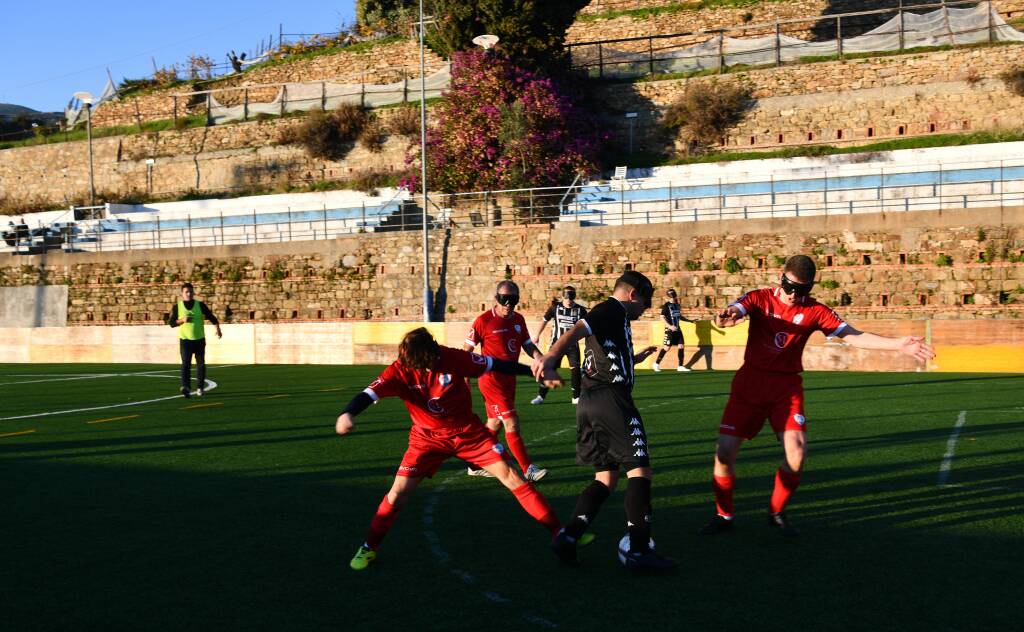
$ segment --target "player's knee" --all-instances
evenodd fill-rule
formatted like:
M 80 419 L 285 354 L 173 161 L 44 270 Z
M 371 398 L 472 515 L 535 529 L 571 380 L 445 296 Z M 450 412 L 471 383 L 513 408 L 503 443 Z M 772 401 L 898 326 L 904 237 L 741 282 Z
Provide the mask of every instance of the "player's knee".
M 519 420 L 517 415 L 510 415 L 502 419 L 503 424 L 506 432 L 519 432 Z

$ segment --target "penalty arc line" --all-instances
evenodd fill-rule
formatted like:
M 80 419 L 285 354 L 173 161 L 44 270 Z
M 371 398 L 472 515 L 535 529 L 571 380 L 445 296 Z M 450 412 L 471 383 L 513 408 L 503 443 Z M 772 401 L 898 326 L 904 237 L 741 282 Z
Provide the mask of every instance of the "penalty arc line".
M 962 428 L 966 424 L 967 410 L 961 410 L 953 429 L 947 442 L 946 450 L 939 468 L 937 483 L 940 487 L 946 487 L 950 473 L 953 459 L 955 455 L 956 444 Z
M 423 509 L 422 522 L 424 526 L 423 535 L 427 540 L 431 551 L 437 561 L 446 566 L 451 562 L 451 555 L 441 546 L 439 536 L 433 527 L 435 523 L 435 511 L 441 494 L 455 479 L 461 473 L 453 473 L 442 479 L 430 495 Z M 459 568 L 448 566 L 449 572 L 467 585 L 475 585 L 479 583 L 479 579 L 473 574 Z M 535 625 L 556 630 L 559 626 L 555 623 L 526 611 L 526 613 L 520 613 L 524 620 Z M 486 590 L 481 593 L 484 598 L 494 603 L 503 604 L 511 604 L 512 600 L 494 591 Z M 535 439 L 529 445 L 560 435 L 575 429 L 574 425 Z

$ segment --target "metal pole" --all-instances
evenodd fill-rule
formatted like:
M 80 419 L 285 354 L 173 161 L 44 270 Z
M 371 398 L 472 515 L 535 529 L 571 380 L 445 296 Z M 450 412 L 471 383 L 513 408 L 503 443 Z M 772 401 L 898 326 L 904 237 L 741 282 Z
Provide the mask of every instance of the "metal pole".
M 221 243 L 222 247 L 225 243 L 224 228 L 223 213 L 222 210 L 219 214 L 220 218 L 220 225 Z
M 724 30 L 719 32 L 718 43 L 719 69 L 719 74 L 724 73 L 725 71 L 724 43 Z
M 243 116 L 243 121 L 248 121 L 249 111 L 249 92 L 247 87 L 244 91 Z
M 419 0 L 419 34 L 420 56 L 420 102 L 421 124 L 421 182 L 423 198 L 422 203 L 422 238 L 423 260 L 423 322 L 431 322 L 431 293 L 429 281 L 429 260 L 427 219 L 428 203 L 427 159 L 426 144 L 426 116 L 425 59 L 424 34 L 425 30 L 423 0 Z
M 208 128 L 212 123 L 212 112 L 211 108 L 212 100 L 212 93 L 207 91 L 206 100 L 206 125 Z
M 90 196 L 90 205 L 95 207 L 95 190 L 94 179 L 93 156 L 91 125 L 91 103 L 86 103 L 87 121 L 88 158 L 89 162 L 89 174 Z
M 839 59 L 844 59 L 844 48 L 842 36 L 842 20 L 841 16 L 836 18 L 836 37 L 838 52 Z
M 158 249 L 162 247 L 161 242 L 161 236 L 160 219 L 157 215 L 156 222 L 156 236 L 155 234 L 156 244 Z
M 254 238 L 254 243 L 258 243 L 258 235 L 257 224 L 256 211 L 257 210 L 253 209 L 253 216 Z
M 292 213 L 290 207 L 287 207 L 288 225 L 288 229 L 289 241 L 292 241 Z
M 905 34 L 904 17 L 903 0 L 899 0 L 899 49 L 902 50 L 905 48 Z
M 131 221 L 132 220 L 128 219 L 127 242 L 127 249 L 131 251 Z
M 603 79 L 604 75 L 603 62 L 603 52 L 602 45 L 598 43 L 599 72 L 599 78 Z
M 993 43 L 995 39 L 994 27 L 993 10 L 992 4 L 991 0 L 987 3 L 988 9 L 988 40 L 989 44 Z
M 191 218 L 190 213 L 187 217 L 187 226 L 188 240 L 188 244 L 191 249 L 192 246 L 192 241 Z
M 781 42 L 780 23 L 776 21 L 775 26 L 775 65 L 780 67 L 781 63 Z
M 654 67 L 653 44 L 653 37 L 648 37 L 649 59 L 649 70 L 650 74 L 654 74 Z

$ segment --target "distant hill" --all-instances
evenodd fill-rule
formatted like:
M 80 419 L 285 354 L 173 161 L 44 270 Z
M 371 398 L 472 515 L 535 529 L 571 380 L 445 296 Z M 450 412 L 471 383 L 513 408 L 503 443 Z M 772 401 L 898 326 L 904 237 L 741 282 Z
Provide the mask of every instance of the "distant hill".
M 0 103 L 0 115 L 11 116 L 16 116 L 20 114 L 28 114 L 39 113 L 35 110 L 24 106 L 14 104 Z
M 28 107 L 14 104 L 0 103 L 0 118 L 12 119 L 21 116 L 25 116 L 30 119 L 39 120 L 55 120 L 61 118 L 64 114 L 56 112 L 45 113 L 37 111 Z

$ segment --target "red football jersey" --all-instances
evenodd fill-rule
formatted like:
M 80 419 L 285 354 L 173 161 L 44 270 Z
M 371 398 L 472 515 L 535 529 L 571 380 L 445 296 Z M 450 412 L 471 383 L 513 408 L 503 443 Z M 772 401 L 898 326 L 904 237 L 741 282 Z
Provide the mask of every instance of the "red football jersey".
M 513 312 L 510 318 L 501 317 L 493 308 L 478 316 L 474 321 L 465 341 L 469 345 L 481 345 L 481 353 L 486 356 L 517 362 L 524 344 L 531 339 L 523 316 L 517 312 Z M 487 389 L 496 389 L 513 398 L 515 391 L 516 377 L 512 375 L 490 373 L 479 380 L 479 386 L 484 394 Z
M 472 409 L 471 393 L 464 377 L 480 377 L 491 369 L 491 358 L 480 355 L 442 346 L 440 358 L 432 370 L 418 370 L 405 367 L 399 360 L 393 363 L 363 391 L 375 401 L 385 397 L 398 397 L 402 399 L 411 416 L 414 425 L 436 432 L 440 430 L 459 431 L 469 425 L 482 422 Z
M 474 321 L 465 341 L 469 345 L 482 345 L 481 353 L 486 356 L 517 362 L 523 346 L 530 338 L 525 320 L 519 312 L 513 312 L 510 318 L 505 318 L 497 314 L 494 307 L 478 316 Z
M 745 350 L 744 367 L 780 373 L 798 373 L 803 371 L 802 354 L 811 333 L 821 331 L 827 336 L 832 337 L 848 325 L 833 310 L 810 297 L 797 298 L 792 305 L 786 305 L 780 300 L 781 288 L 766 288 L 753 291 L 741 297 L 734 303 L 750 320 L 749 332 Z

